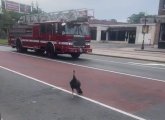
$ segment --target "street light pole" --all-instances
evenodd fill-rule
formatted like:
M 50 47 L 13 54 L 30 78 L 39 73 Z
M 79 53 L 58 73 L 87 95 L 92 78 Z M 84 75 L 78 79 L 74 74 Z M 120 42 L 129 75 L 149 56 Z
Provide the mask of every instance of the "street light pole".
M 144 50 L 144 45 L 145 33 L 143 33 L 143 42 L 142 40 L 141 50 Z
M 143 39 L 141 47 L 141 50 L 144 50 L 144 42 L 146 31 L 147 27 L 146 29 L 146 21 L 147 23 L 146 15 L 144 19 L 144 24 L 142 30 L 143 35 Z

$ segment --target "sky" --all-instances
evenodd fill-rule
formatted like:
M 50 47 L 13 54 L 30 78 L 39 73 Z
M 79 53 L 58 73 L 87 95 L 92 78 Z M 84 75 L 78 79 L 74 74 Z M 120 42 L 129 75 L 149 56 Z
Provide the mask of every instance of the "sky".
M 107 19 L 105 20 L 115 19 L 120 22 L 126 22 L 127 18 L 133 14 L 137 14 L 140 12 L 145 12 L 147 16 L 148 15 L 157 15 L 158 12 L 159 0 L 38 0 L 39 7 L 44 11 L 47 12 L 54 12 L 64 10 L 75 9 L 79 9 L 83 8 L 92 9 L 94 10 L 94 15 L 96 19 Z M 36 0 L 10 0 L 17 2 L 31 5 L 32 1 L 36 2 Z

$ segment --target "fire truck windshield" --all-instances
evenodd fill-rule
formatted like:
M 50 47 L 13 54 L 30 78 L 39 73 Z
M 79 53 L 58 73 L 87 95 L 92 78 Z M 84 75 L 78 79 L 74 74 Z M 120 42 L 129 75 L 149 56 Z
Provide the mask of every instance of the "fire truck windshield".
M 65 29 L 65 34 L 79 35 L 89 35 L 89 26 L 85 24 L 73 24 L 69 25 L 71 24 L 66 24 Z

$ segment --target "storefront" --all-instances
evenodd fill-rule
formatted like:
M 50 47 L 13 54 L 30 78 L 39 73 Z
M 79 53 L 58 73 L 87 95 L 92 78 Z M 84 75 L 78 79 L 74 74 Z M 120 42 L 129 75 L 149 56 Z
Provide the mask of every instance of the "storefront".
M 92 40 L 101 41 L 105 41 L 125 43 L 132 44 L 142 44 L 143 38 L 144 40 L 144 44 L 146 44 L 153 45 L 155 42 L 155 38 L 156 24 L 154 23 L 152 24 L 147 24 L 148 26 L 148 33 L 145 34 L 145 37 L 143 33 L 142 34 L 143 24 L 124 24 L 108 25 L 94 24 L 90 24 L 91 32 L 91 34 Z

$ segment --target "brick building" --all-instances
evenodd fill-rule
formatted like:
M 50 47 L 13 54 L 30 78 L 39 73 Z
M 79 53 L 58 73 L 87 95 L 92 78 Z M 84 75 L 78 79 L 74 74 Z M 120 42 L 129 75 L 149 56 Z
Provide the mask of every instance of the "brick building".
M 158 15 L 165 15 L 165 0 L 160 0 L 159 5 Z

